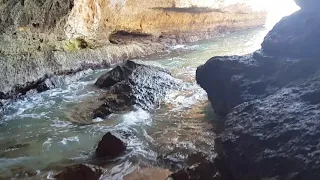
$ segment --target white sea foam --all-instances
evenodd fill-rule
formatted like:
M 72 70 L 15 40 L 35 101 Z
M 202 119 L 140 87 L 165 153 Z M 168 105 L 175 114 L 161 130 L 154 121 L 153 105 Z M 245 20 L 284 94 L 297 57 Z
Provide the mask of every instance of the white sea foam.
M 179 45 L 172 46 L 171 50 L 172 49 L 173 50 L 180 49 L 186 47 L 186 45 L 179 44 Z
M 67 121 L 53 120 L 51 126 L 50 124 L 51 127 L 60 128 L 70 127 L 74 127 L 74 125 L 70 122 Z
M 138 108 L 135 110 L 130 112 L 123 115 L 122 118 L 122 123 L 117 126 L 125 126 L 136 125 L 141 123 L 146 125 L 150 125 L 152 121 L 150 113 L 140 108 Z
M 105 120 L 99 117 L 94 119 L 91 121 L 95 123 L 102 122 Z
M 52 138 L 47 138 L 47 140 L 41 145 L 48 150 L 51 148 L 52 144 Z
M 77 136 L 73 136 L 75 137 L 63 138 L 64 139 L 59 142 L 62 143 L 64 145 L 66 145 L 70 142 L 79 142 L 79 137 Z

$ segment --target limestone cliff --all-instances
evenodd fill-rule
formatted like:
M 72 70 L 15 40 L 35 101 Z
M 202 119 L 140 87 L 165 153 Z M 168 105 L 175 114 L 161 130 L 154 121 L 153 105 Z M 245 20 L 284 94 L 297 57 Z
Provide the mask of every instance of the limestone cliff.
M 16 94 L 41 81 L 44 77 L 65 72 L 76 71 L 86 68 L 93 67 L 109 66 L 126 59 L 163 50 L 167 44 L 172 44 L 191 41 L 213 37 L 220 33 L 259 26 L 264 24 L 266 17 L 266 13 L 261 11 L 254 11 L 251 7 L 248 0 L 239 0 L 230 2 L 225 0 L 208 1 L 204 0 L 156 0 L 152 1 L 146 0 L 0 0 L 0 91 L 0 99 Z

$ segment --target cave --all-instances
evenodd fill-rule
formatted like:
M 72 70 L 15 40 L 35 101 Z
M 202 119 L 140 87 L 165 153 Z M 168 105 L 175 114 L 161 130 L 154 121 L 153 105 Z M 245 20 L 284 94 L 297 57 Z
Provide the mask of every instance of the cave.
M 320 0 L 161 0 L 111 0 L 107 1 L 85 0 L 0 0 L 0 179 L 110 180 L 320 180 L 320 109 L 320 30 Z

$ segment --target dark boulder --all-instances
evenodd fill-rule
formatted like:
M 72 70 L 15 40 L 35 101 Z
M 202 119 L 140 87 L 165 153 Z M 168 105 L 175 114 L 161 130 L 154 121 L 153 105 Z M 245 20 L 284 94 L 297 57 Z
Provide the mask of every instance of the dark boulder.
M 243 102 L 263 98 L 273 93 L 294 81 L 302 80 L 307 77 L 316 72 L 318 68 L 315 64 L 320 64 L 316 59 L 305 59 L 307 60 L 270 56 L 269 56 L 260 51 L 256 51 L 253 55 L 241 56 L 237 56 L 215 57 L 209 60 L 202 66 L 198 67 L 196 75 L 196 79 L 198 83 L 207 93 L 213 108 L 217 114 L 224 116 L 228 114 L 232 108 Z
M 48 90 L 53 89 L 58 86 L 54 83 L 55 82 L 50 79 L 52 78 L 48 78 L 43 81 L 44 82 L 39 83 L 36 87 L 37 92 L 43 92 Z
M 109 132 L 108 133 L 104 135 L 101 141 L 100 141 L 96 150 L 96 156 L 100 158 L 114 158 L 118 156 L 126 150 L 126 146 L 124 142 L 123 142 L 118 138 L 113 135 Z
M 269 33 L 262 44 L 262 49 L 250 55 L 243 56 L 219 57 L 213 58 L 197 69 L 197 81 L 207 92 L 213 108 L 225 120 L 223 132 L 215 139 L 218 154 L 235 180 L 260 179 L 298 180 L 311 179 L 309 180 L 320 179 L 320 160 L 319 156 L 320 140 L 320 82 L 319 39 L 320 35 L 317 27 L 320 25 L 320 17 L 317 13 L 300 10 L 294 14 L 281 20 Z
M 128 110 L 134 106 L 134 105 L 146 110 L 151 110 L 155 108 L 160 102 L 164 97 L 169 90 L 178 85 L 178 81 L 170 75 L 170 73 L 163 69 L 156 67 L 139 64 L 132 61 L 127 61 L 124 65 L 115 67 L 114 69 L 106 73 L 99 78 L 96 83 L 98 87 L 106 89 L 106 93 L 100 97 L 98 101 L 103 102 L 99 107 L 94 110 L 93 115 L 93 119 L 98 117 L 103 118 L 109 115 L 114 112 L 124 111 Z
M 218 141 L 219 146 L 223 147 L 223 154 L 226 155 L 225 160 L 236 179 L 256 179 L 271 178 L 296 180 L 307 179 L 320 179 L 320 157 L 318 153 L 320 146 L 320 77 L 312 77 L 305 82 L 294 86 L 288 86 L 267 97 L 261 99 L 243 103 L 234 108 L 228 115 L 225 122 L 225 132 L 221 134 Z
M 215 57 L 206 62 L 203 66 L 198 67 L 196 74 L 196 79 L 199 85 L 207 92 L 209 100 L 211 101 L 212 106 L 217 114 L 224 116 L 234 107 L 244 101 L 254 99 L 263 94 L 262 92 L 267 88 L 267 85 L 261 86 L 265 82 L 259 79 L 264 78 L 263 74 L 268 74 L 270 68 L 261 69 L 257 61 L 252 58 L 252 55 L 240 57 L 241 56 L 219 57 Z M 273 66 L 272 64 L 269 66 Z
M 320 1 L 317 1 L 319 5 L 313 6 L 317 8 L 317 12 L 307 12 L 300 10 L 289 16 L 284 18 L 274 26 L 272 30 L 268 33 L 264 40 L 262 44 L 262 48 L 266 53 L 279 56 L 292 57 L 296 58 L 299 57 L 305 58 L 310 57 L 320 57 L 320 30 L 319 32 L 320 24 L 320 13 L 318 9 L 320 6 Z
M 79 164 L 81 165 L 75 165 L 67 167 L 61 172 L 53 177 L 56 179 L 59 180 L 99 180 L 101 176 L 104 172 L 104 170 L 98 167 L 91 165 L 83 164 Z
M 133 72 L 136 67 L 137 69 L 137 64 L 132 61 L 127 61 L 127 63 L 123 66 L 117 66 L 112 70 L 104 74 L 100 77 L 98 79 L 95 84 L 97 86 L 101 88 L 108 88 L 114 85 L 119 82 L 123 81 L 124 80 Z
M 218 146 L 227 166 L 231 171 L 235 179 L 260 179 L 267 178 L 290 179 L 320 179 L 320 172 L 319 160 L 317 153 L 320 142 L 320 134 L 319 127 L 320 113 L 319 109 L 320 105 L 320 61 L 316 58 L 300 59 L 269 57 L 256 54 L 251 58 L 241 57 L 234 61 L 234 57 L 209 60 L 206 65 L 198 69 L 197 75 L 198 81 L 207 92 L 213 106 L 221 116 L 226 116 L 224 131 L 216 140 Z M 207 67 L 216 67 L 215 71 L 209 69 Z M 242 61 L 244 58 L 248 58 L 250 61 Z M 215 76 L 224 77 L 220 80 Z M 254 64 L 248 66 L 248 62 Z M 207 79 L 203 77 L 212 77 Z
M 64 87 L 65 86 L 71 83 L 78 81 L 90 72 L 89 70 L 87 71 L 81 71 L 76 73 L 73 71 L 68 71 L 64 72 L 60 75 L 47 76 L 38 82 L 33 82 L 37 84 L 35 84 L 35 89 L 39 92 L 43 92 L 51 89 Z

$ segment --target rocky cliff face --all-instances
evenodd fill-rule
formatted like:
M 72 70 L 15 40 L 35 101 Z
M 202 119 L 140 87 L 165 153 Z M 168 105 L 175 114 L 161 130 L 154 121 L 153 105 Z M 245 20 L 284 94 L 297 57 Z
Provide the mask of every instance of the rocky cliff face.
M 76 71 L 90 67 L 109 66 L 127 59 L 163 50 L 167 44 L 173 44 L 179 42 L 194 41 L 205 38 L 211 38 L 220 33 L 259 26 L 265 23 L 266 13 L 253 10 L 246 0 L 238 0 L 231 4 L 223 0 L 210 1 L 200 0 L 158 0 L 152 1 L 140 0 L 20 0 L 0 0 L 0 80 L 0 93 L 3 99 L 17 93 L 26 91 L 29 87 L 42 81 L 43 77 L 61 73 Z
M 159 36 L 166 33 L 184 33 L 199 31 L 212 31 L 218 28 L 240 28 L 254 26 L 263 22 L 263 15 L 258 13 L 249 15 L 247 14 L 252 12 L 249 5 L 239 1 L 242 4 L 232 5 L 226 5 L 223 0 L 218 1 L 172 0 L 157 0 L 153 1 L 133 0 L 112 0 L 108 1 L 96 0 L 78 0 L 70 13 L 66 27 L 66 34 L 70 37 L 87 36 L 95 39 L 98 37 L 108 37 L 113 33 L 123 31 Z
M 290 16 L 282 19 L 268 34 L 262 44 L 262 49 L 252 54 L 244 56 L 220 57 L 215 57 L 211 59 L 197 70 L 197 81 L 207 92 L 213 107 L 225 120 L 225 129 L 216 140 L 219 156 L 223 158 L 234 179 L 244 180 L 249 179 L 291 179 L 295 180 L 320 178 L 320 171 L 318 151 L 320 142 L 319 123 L 320 116 L 319 107 L 319 76 L 320 72 L 319 55 L 319 34 L 317 29 L 320 17 L 318 12 L 313 9 L 320 2 L 309 0 L 296 0 L 302 9 Z

